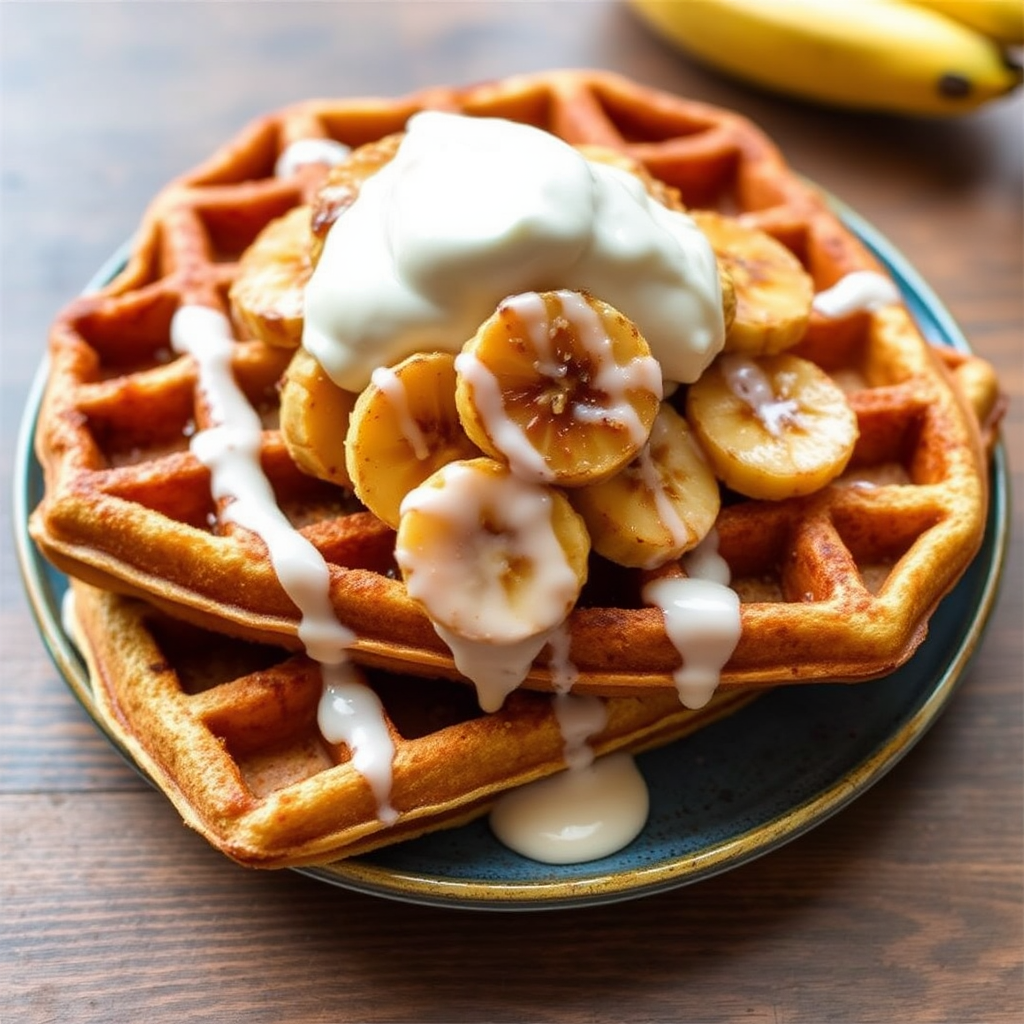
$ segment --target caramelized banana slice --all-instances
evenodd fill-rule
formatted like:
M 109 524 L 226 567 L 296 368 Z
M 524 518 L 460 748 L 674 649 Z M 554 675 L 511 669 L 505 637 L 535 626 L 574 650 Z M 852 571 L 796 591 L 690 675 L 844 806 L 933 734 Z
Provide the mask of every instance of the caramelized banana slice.
M 653 175 L 641 162 L 618 150 L 595 144 L 582 144 L 576 147 L 588 160 L 617 168 L 631 174 L 640 180 L 649 194 L 666 207 L 679 211 L 685 210 L 679 191 Z
M 401 503 L 406 494 L 446 463 L 479 455 L 478 451 L 462 430 L 455 404 L 454 355 L 447 353 L 415 353 L 392 368 L 378 368 L 355 403 L 344 443 L 346 465 L 357 497 L 379 518 L 392 527 L 398 526 Z
M 294 348 L 301 343 L 304 311 L 304 290 L 311 274 L 310 249 L 312 237 L 309 206 L 299 206 L 267 224 L 239 260 L 238 272 L 229 292 L 229 300 L 234 318 L 255 338 L 271 346 Z
M 518 479 L 505 464 L 484 458 L 453 462 L 437 471 L 404 499 L 394 554 L 411 597 L 420 603 L 451 650 L 458 670 L 476 685 L 480 706 L 486 711 L 496 710 L 525 677 L 531 663 L 572 610 L 587 576 L 589 540 L 584 524 L 559 489 Z
M 720 508 L 720 487 L 683 417 L 664 402 L 654 423 L 649 442 L 634 461 L 610 479 L 569 492 L 570 501 L 585 521 L 594 550 L 609 560 L 627 567 L 653 569 L 695 548 L 713 527 Z
M 787 353 L 755 359 L 729 353 L 721 355 L 687 391 L 686 417 L 717 476 L 730 488 L 749 497 L 774 500 L 809 494 L 825 486 L 843 471 L 851 455 L 859 433 L 856 417 L 838 386 L 816 364 Z
M 513 471 L 527 479 L 573 487 L 608 478 L 635 457 L 646 441 L 659 405 L 662 388 L 660 368 L 635 325 L 611 306 L 581 293 L 562 291 L 516 295 L 503 301 L 456 358 L 458 412 L 467 434 L 482 451 L 509 464 Z
M 364 182 L 393 158 L 405 133 L 396 133 L 366 144 L 352 151 L 345 160 L 331 168 L 313 201 L 311 221 L 312 239 L 310 254 L 311 265 L 316 267 L 328 232 L 343 211 L 355 201 Z
M 735 309 L 726 334 L 725 350 L 754 355 L 776 354 L 798 343 L 807 329 L 814 295 L 813 281 L 796 256 L 780 242 L 763 231 L 747 226 L 736 220 L 711 211 L 692 211 L 691 215 L 708 239 L 735 292 Z
M 287 450 L 298 467 L 309 475 L 347 487 L 352 485 L 345 465 L 344 440 L 351 413 L 356 401 L 356 395 L 340 388 L 328 377 L 319 364 L 305 349 L 299 348 L 294 354 L 286 372 L 281 389 L 280 427 Z

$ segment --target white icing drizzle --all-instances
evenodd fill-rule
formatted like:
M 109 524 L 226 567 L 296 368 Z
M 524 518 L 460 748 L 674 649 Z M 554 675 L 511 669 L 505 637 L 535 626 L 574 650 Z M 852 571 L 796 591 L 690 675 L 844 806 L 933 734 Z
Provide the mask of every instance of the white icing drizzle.
M 286 178 L 293 176 L 300 167 L 312 164 L 322 164 L 330 167 L 341 163 L 348 157 L 351 151 L 349 146 L 335 140 L 323 138 L 305 138 L 291 143 L 280 154 L 275 165 L 275 177 Z
M 690 541 L 691 531 L 682 518 L 672 497 L 669 493 L 662 475 L 658 470 L 651 453 L 652 446 L 663 443 L 666 431 L 670 429 L 663 415 L 659 415 L 654 422 L 648 443 L 641 451 L 635 463 L 635 469 L 641 481 L 653 497 L 659 519 L 669 532 L 674 547 L 682 550 Z M 665 560 L 664 552 L 655 552 L 645 568 L 654 568 Z
M 683 559 L 683 565 L 689 577 L 716 583 L 725 587 L 731 586 L 731 571 L 729 565 L 719 552 L 719 541 L 717 529 L 713 527 L 695 548 L 686 554 Z
M 570 693 L 578 678 L 578 670 L 572 661 L 570 649 L 571 639 L 567 623 L 563 622 L 560 626 L 555 629 L 549 638 L 549 668 L 553 687 L 556 693 L 565 694 Z
M 848 273 L 829 288 L 820 292 L 813 298 L 812 310 L 825 317 L 838 318 L 860 312 L 870 312 L 888 305 L 900 303 L 900 293 L 894 282 L 883 274 L 873 271 L 864 270 Z
M 272 488 L 258 461 L 263 424 L 234 379 L 231 366 L 234 343 L 229 322 L 220 312 L 200 306 L 185 306 L 176 311 L 171 328 L 173 350 L 194 357 L 199 369 L 200 387 L 208 404 L 211 425 L 195 434 L 189 444 L 195 456 L 211 470 L 211 492 L 215 500 L 228 502 L 223 515 L 259 536 L 265 542 L 272 565 L 286 592 L 301 610 L 299 636 L 312 658 L 323 663 L 335 663 L 344 659 L 344 649 L 354 640 L 353 634 L 338 622 L 329 598 L 329 571 L 320 553 L 291 524 L 277 505 Z
M 718 686 L 722 669 L 733 653 L 741 633 L 739 596 L 729 587 L 730 575 L 727 565 L 717 552 L 717 535 L 713 530 L 684 561 L 684 566 L 690 575 L 686 577 L 663 577 L 647 583 L 643 589 L 643 600 L 661 609 L 669 638 L 682 658 L 682 664 L 673 674 L 681 703 L 688 708 L 701 708 L 710 700 Z
M 607 722 L 607 712 L 604 703 L 595 696 L 558 693 L 553 697 L 553 705 L 563 739 L 563 755 L 570 771 L 584 768 L 594 761 L 594 752 L 588 741 L 590 737 L 601 730 Z
M 430 454 L 429 446 L 421 428 L 411 413 L 406 389 L 398 374 L 388 367 L 378 367 L 373 372 L 371 379 L 372 384 L 385 394 L 399 421 L 399 429 L 412 448 L 416 458 L 421 461 L 425 460 Z
M 450 463 L 434 479 L 440 485 L 426 484 L 412 490 L 401 503 L 402 515 L 412 510 L 444 521 L 443 537 L 427 551 L 403 543 L 401 533 L 394 554 L 405 578 L 409 595 L 423 603 L 438 633 L 451 650 L 459 671 L 476 685 L 481 708 L 496 711 L 510 691 L 521 683 L 534 659 L 566 617 L 578 596 L 579 582 L 554 531 L 552 521 L 552 493 L 506 472 L 497 475 L 466 464 Z M 519 577 L 512 588 L 505 585 L 512 562 L 529 564 L 531 573 Z M 485 520 L 492 529 L 480 529 Z
M 352 753 L 352 765 L 369 783 L 376 799 L 378 819 L 385 824 L 392 824 L 399 815 L 390 804 L 392 765 L 395 747 L 386 727 L 380 702 L 374 691 L 362 681 L 359 671 L 349 661 L 336 664 L 322 666 L 324 685 L 318 708 L 318 726 L 327 743 L 344 743 Z
M 751 359 L 733 354 L 723 358 L 722 363 L 723 372 L 730 390 L 750 407 L 767 431 L 774 437 L 780 437 L 785 426 L 800 425 L 799 404 L 793 399 L 777 398 L 767 374 Z
M 661 368 L 652 356 L 638 356 L 621 365 L 615 359 L 612 340 L 603 325 L 599 314 L 578 291 L 559 290 L 555 294 L 561 307 L 561 315 L 574 330 L 583 349 L 592 359 L 597 371 L 591 382 L 594 389 L 605 394 L 610 401 L 605 405 L 575 403 L 572 412 L 574 419 L 585 422 L 607 422 L 622 426 L 636 446 L 646 442 L 647 430 L 628 397 L 629 391 L 646 390 L 660 399 L 662 394 Z M 535 349 L 540 356 L 539 369 L 556 382 L 565 375 L 566 369 L 557 359 L 552 344 L 556 324 L 549 317 L 542 296 L 534 292 L 508 298 L 501 305 L 511 307 L 526 323 Z
M 607 707 L 598 697 L 571 694 L 571 689 L 579 675 L 569 656 L 570 637 L 567 627 L 563 624 L 552 632 L 548 643 L 551 655 L 549 667 L 555 692 L 553 700 L 554 709 L 562 734 L 565 760 L 570 770 L 585 767 L 593 762 L 593 751 L 588 742 L 589 738 L 607 725 Z
M 488 435 L 496 448 L 503 453 L 513 471 L 521 478 L 539 483 L 550 482 L 555 476 L 535 446 L 531 444 L 523 430 L 506 414 L 500 385 L 496 376 L 471 352 L 463 352 L 457 356 L 455 362 L 456 372 L 468 382 L 473 392 L 473 404 L 487 428 Z
M 621 169 L 587 160 L 569 144 L 537 128 L 504 120 L 428 111 L 412 116 L 396 156 L 362 185 L 358 197 L 333 224 L 306 292 L 305 345 L 340 387 L 360 391 L 377 365 L 392 365 L 416 350 L 458 351 L 503 298 L 515 293 L 566 288 L 599 296 L 637 324 L 669 381 L 694 381 L 723 346 L 724 324 L 716 259 L 706 238 L 688 216 L 657 203 L 636 177 Z
M 323 700 L 332 706 L 343 693 L 356 713 L 344 734 L 352 739 L 353 763 L 364 775 L 378 799 L 378 814 L 382 821 L 394 820 L 387 798 L 391 783 L 391 747 L 379 702 L 369 688 L 359 683 L 357 669 L 347 664 L 346 649 L 355 636 L 337 620 L 329 595 L 329 568 L 317 549 L 293 527 L 278 506 L 272 488 L 260 465 L 261 421 L 234 379 L 230 360 L 235 346 L 229 321 L 221 312 L 201 306 L 183 306 L 176 311 L 170 326 L 173 351 L 192 356 L 198 368 L 199 386 L 209 409 L 210 425 L 193 435 L 190 444 L 193 453 L 211 471 L 211 492 L 215 500 L 226 502 L 224 516 L 260 537 L 266 544 L 270 561 L 282 585 L 301 613 L 298 634 L 310 657 L 320 663 L 325 685 Z M 338 712 L 326 712 L 327 721 L 335 721 Z
M 549 640 L 549 631 L 544 631 L 520 640 L 497 643 L 466 636 L 445 626 L 437 621 L 433 621 L 434 628 L 451 652 L 458 672 L 474 684 L 479 705 L 484 712 L 493 712 L 500 709 L 508 695 L 521 685 L 535 659 Z

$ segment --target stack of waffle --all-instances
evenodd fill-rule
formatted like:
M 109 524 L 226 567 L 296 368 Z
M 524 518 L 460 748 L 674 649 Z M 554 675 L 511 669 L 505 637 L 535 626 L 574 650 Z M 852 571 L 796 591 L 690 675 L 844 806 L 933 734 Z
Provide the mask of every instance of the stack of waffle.
M 315 425 L 289 437 L 281 403 L 289 372 L 332 402 L 338 396 L 303 347 L 301 294 L 326 232 L 342 229 L 360 183 L 391 160 L 412 115 L 425 110 L 528 123 L 608 163 L 619 159 L 658 200 L 703 224 L 722 268 L 728 325 L 756 320 L 757 270 L 713 232 L 731 225 L 785 249 L 807 283 L 809 303 L 865 272 L 877 283 L 885 272 L 821 197 L 789 168 L 768 138 L 741 117 L 602 73 L 552 72 L 466 88 L 436 88 L 399 99 L 304 102 L 264 117 L 153 199 L 123 269 L 103 290 L 76 300 L 56 319 L 50 342 L 50 376 L 35 435 L 46 493 L 29 526 L 42 553 L 73 581 L 76 628 L 101 718 L 193 827 L 239 863 L 269 867 L 324 862 L 472 819 L 510 789 L 565 769 L 568 755 L 558 707 L 568 692 L 601 701 L 604 724 L 586 740 L 594 755 L 667 743 L 736 709 L 765 686 L 883 677 L 912 656 L 940 599 L 955 585 L 981 544 L 987 508 L 986 453 L 998 420 L 998 391 L 986 363 L 929 346 L 898 299 L 836 308 L 811 303 L 784 355 L 814 367 L 841 393 L 854 425 L 850 448 L 832 476 L 794 494 L 749 494 L 741 481 L 719 479 L 711 535 L 739 600 L 739 634 L 706 705 L 687 708 L 680 700 L 681 655 L 661 610 L 642 596 L 652 580 L 687 575 L 691 545 L 640 565 L 590 550 L 581 590 L 553 643 L 544 644 L 513 691 L 485 712 L 424 603 L 412 594 L 396 556 L 396 525 L 364 499 L 345 467 L 343 422 L 321 442 Z M 386 795 L 353 753 L 356 744 L 329 733 L 318 718 L 325 686 L 336 674 L 374 696 L 390 749 Z M 254 519 L 238 515 L 241 495 L 221 485 L 201 446 L 239 402 L 255 427 L 253 461 L 274 510 Z M 293 534 L 292 547 L 322 570 L 319 636 L 260 523 Z M 663 402 L 693 427 L 700 381 L 682 382 Z M 216 317 L 189 344 L 180 339 L 182 310 Z M 303 250 L 273 242 L 290 216 L 307 228 Z M 227 399 L 211 384 L 219 364 L 235 389 Z M 258 302 L 263 287 L 276 296 L 270 309 Z

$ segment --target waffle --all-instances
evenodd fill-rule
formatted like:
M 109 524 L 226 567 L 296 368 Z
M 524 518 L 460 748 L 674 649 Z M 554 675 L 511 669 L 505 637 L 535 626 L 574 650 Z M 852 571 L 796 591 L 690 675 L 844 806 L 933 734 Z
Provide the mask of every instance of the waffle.
M 499 793 L 564 768 L 564 742 L 551 695 L 523 690 L 513 694 L 499 712 L 483 715 L 465 686 L 446 680 L 409 680 L 380 670 L 369 673 L 369 682 L 380 698 L 395 748 L 390 801 L 400 817 L 391 825 L 381 822 L 373 795 L 345 746 L 326 743 L 316 725 L 321 686 L 320 667 L 303 654 L 206 631 L 160 613 L 150 604 L 74 582 L 74 616 L 78 644 L 87 661 L 96 711 L 107 730 L 175 805 L 185 822 L 232 859 L 246 866 L 269 868 L 325 863 L 438 829 L 459 825 L 485 813 Z M 756 695 L 752 691 L 721 693 L 701 710 L 687 710 L 670 694 L 606 699 L 607 725 L 587 742 L 595 754 L 646 749 L 680 738 L 739 709 Z
M 241 256 L 267 222 L 314 197 L 325 170 L 312 164 L 281 178 L 274 166 L 292 142 L 319 137 L 358 146 L 401 131 L 414 111 L 435 109 L 506 118 L 542 127 L 570 142 L 620 150 L 676 191 L 689 208 L 726 211 L 769 233 L 795 253 L 821 292 L 855 271 L 882 269 L 818 194 L 791 170 L 768 138 L 741 116 L 651 90 L 611 74 L 573 71 L 524 76 L 465 88 L 436 88 L 398 99 L 316 101 L 290 107 L 254 122 L 198 169 L 169 184 L 147 210 L 122 273 L 97 294 L 78 299 L 60 314 L 51 332 L 49 381 L 35 437 L 47 487 L 29 526 L 35 542 L 56 567 L 99 588 L 138 597 L 192 625 L 300 651 L 299 616 L 256 534 L 229 521 L 210 491 L 210 474 L 189 451 L 189 436 L 211 422 L 193 359 L 172 352 L 169 325 L 178 307 L 196 305 L 228 312 L 227 295 Z M 902 304 L 830 318 L 815 315 L 797 351 L 842 384 L 861 433 L 845 475 L 813 495 L 777 501 L 749 500 L 727 493 L 714 529 L 741 603 L 741 636 L 721 676 L 722 688 L 831 680 L 861 680 L 886 674 L 910 657 L 925 635 L 930 612 L 961 576 L 981 543 L 987 498 L 984 452 L 976 415 L 955 378 L 972 379 L 976 404 L 995 406 L 983 363 L 941 357 L 926 343 Z M 278 428 L 278 384 L 292 353 L 252 339 L 238 323 L 230 357 L 235 379 L 263 423 L 260 461 L 283 513 L 329 565 L 330 609 L 352 634 L 349 655 L 368 667 L 428 677 L 458 677 L 450 652 L 395 570 L 393 530 L 365 510 L 344 487 L 314 479 L 293 464 Z M 666 633 L 662 613 L 641 601 L 646 571 L 621 569 L 594 557 L 586 586 L 567 623 L 578 691 L 614 697 L 673 690 L 680 655 Z M 550 690 L 554 672 L 548 650 L 540 653 L 523 685 Z

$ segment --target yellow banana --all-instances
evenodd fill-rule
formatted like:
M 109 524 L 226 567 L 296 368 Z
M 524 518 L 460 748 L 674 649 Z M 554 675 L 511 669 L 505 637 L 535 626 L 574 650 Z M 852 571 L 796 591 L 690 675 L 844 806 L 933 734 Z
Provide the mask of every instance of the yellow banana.
M 928 7 L 891 0 L 629 0 L 641 17 L 670 41 L 710 66 L 771 90 L 825 104 L 848 108 L 934 116 L 962 114 L 1010 91 L 1021 82 L 1021 68 L 1012 66 L 996 42 Z
M 813 281 L 797 257 L 777 239 L 739 220 L 714 211 L 693 210 L 691 216 L 708 239 L 725 273 L 721 276 L 731 283 L 734 305 L 731 317 L 727 316 L 726 351 L 744 352 L 750 355 L 772 354 L 791 347 L 802 339 L 809 322 L 814 294 Z
M 774 500 L 812 494 L 844 472 L 859 434 L 858 421 L 840 388 L 815 364 L 787 352 L 755 359 L 739 354 L 723 353 L 687 392 L 686 419 L 716 475 L 731 489 L 752 498 Z
M 355 400 L 344 439 L 345 462 L 356 496 L 381 520 L 394 528 L 398 526 L 401 503 L 405 495 L 446 463 L 480 454 L 463 432 L 456 409 L 454 356 L 449 353 L 421 352 L 408 357 L 392 368 L 377 368 L 368 385 Z
M 1024 2 L 1020 0 L 906 0 L 911 3 L 934 10 L 977 31 L 1004 45 L 1024 45 Z
M 696 547 L 714 526 L 721 505 L 720 486 L 683 417 L 664 402 L 654 423 L 649 442 L 635 460 L 610 479 L 565 492 L 588 528 L 593 549 L 604 557 L 623 566 L 652 569 Z
M 280 427 L 287 451 L 299 469 L 312 476 L 348 488 L 352 483 L 345 464 L 344 440 L 350 417 L 357 396 L 338 387 L 326 374 L 315 359 L 304 349 L 296 348 L 281 386 Z

